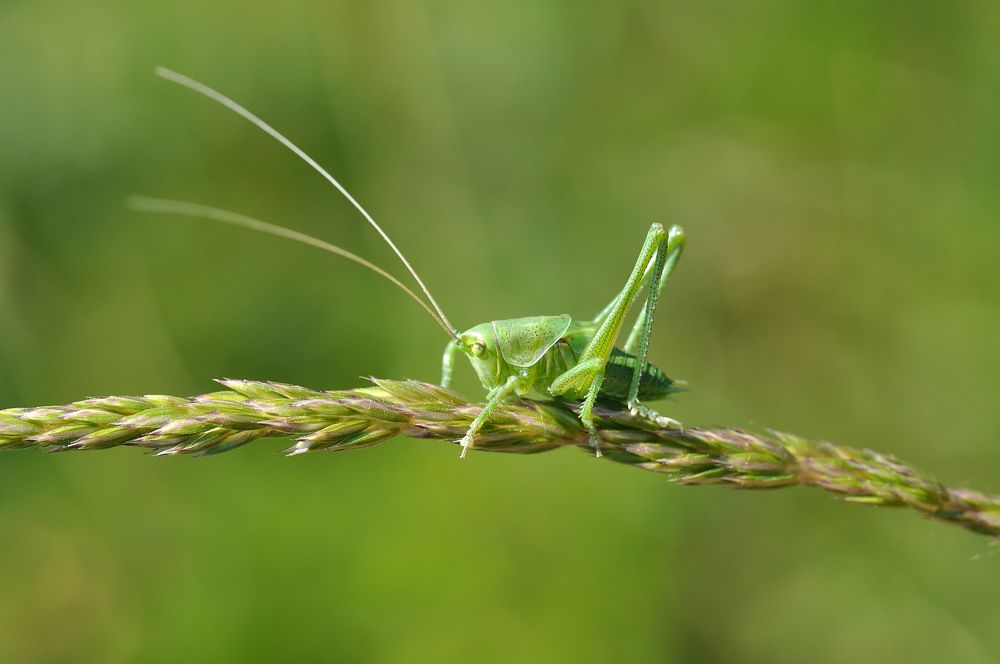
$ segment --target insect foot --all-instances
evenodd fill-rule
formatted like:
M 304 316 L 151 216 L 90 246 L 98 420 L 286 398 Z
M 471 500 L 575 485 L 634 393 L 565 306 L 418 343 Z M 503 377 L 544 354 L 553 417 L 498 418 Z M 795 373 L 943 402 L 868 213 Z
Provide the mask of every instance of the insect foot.
M 674 429 L 683 431 L 684 427 L 682 423 L 672 418 L 661 415 L 655 410 L 636 401 L 627 404 L 629 412 L 632 416 L 639 417 L 660 427 L 666 429 Z
M 596 430 L 592 429 L 589 433 L 589 442 L 590 446 L 594 449 L 595 457 L 600 459 L 603 455 L 601 449 L 601 440 L 599 435 Z
M 684 427 L 683 423 L 675 419 L 665 416 L 658 415 L 652 420 L 660 427 L 666 429 L 673 429 L 682 432 L 684 431 Z
M 465 459 L 468 451 L 473 445 L 473 440 L 471 434 L 466 434 L 463 438 L 458 441 L 461 446 L 460 460 Z

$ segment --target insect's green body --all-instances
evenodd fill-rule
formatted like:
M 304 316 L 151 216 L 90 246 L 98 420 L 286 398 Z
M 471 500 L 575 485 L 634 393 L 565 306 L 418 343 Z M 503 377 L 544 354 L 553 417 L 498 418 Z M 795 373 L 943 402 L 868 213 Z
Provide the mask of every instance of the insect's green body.
M 635 369 L 641 366 L 639 379 L 638 396 L 639 401 L 656 401 L 683 390 L 658 367 L 647 362 L 642 364 L 637 356 L 615 346 L 605 367 L 605 376 L 598 393 L 598 400 L 618 404 L 626 404 Z M 572 356 L 572 362 L 563 366 L 560 372 L 550 377 L 553 380 L 576 364 L 586 347 L 591 341 L 598 327 L 592 322 L 588 321 L 572 322 L 564 340 Z M 585 397 L 585 393 L 563 394 L 567 398 L 581 399 Z
M 606 401 L 617 404 L 627 403 L 628 393 L 633 375 L 637 367 L 642 366 L 639 380 L 638 399 L 642 401 L 658 401 L 684 389 L 657 367 L 647 362 L 643 367 L 637 356 L 625 352 L 615 347 L 607 364 L 605 377 L 597 397 L 599 401 Z
M 442 385 L 449 385 L 456 353 L 465 353 L 488 394 L 486 402 L 461 441 L 463 458 L 497 404 L 514 395 L 526 395 L 532 391 L 569 400 L 580 401 L 579 419 L 591 434 L 591 443 L 600 455 L 600 442 L 591 412 L 598 399 L 626 405 L 632 413 L 652 417 L 655 413 L 640 404 L 640 400 L 657 400 L 679 390 L 675 382 L 645 360 L 657 301 L 684 248 L 685 236 L 680 226 L 651 225 L 632 271 L 621 291 L 591 321 L 574 321 L 567 315 L 534 317 L 491 321 L 458 333 L 412 266 L 373 218 L 336 179 L 287 138 L 239 104 L 199 82 L 172 71 L 158 68 L 158 75 L 204 95 L 239 114 L 296 154 L 343 194 L 390 246 L 424 292 L 427 302 L 386 271 L 340 247 L 294 231 L 223 210 L 194 204 L 156 199 L 137 199 L 132 203 L 141 210 L 204 217 L 295 240 L 335 253 L 375 272 L 397 286 L 422 307 L 452 338 L 444 355 Z M 647 292 L 643 308 L 624 345 L 616 345 L 626 316 L 644 288 Z
M 484 387 L 491 390 L 503 384 L 509 379 L 519 375 L 525 377 L 524 390 L 549 395 L 548 387 L 562 375 L 577 365 L 580 357 L 592 341 L 598 325 L 591 321 L 571 321 L 568 316 L 536 317 L 504 320 L 481 324 L 460 335 L 484 346 L 482 355 L 470 357 L 473 368 Z M 555 320 L 559 325 L 565 319 L 569 325 L 536 362 L 527 366 L 517 366 L 505 360 L 497 328 L 522 328 Z M 605 367 L 605 376 L 597 395 L 598 400 L 622 405 L 627 402 L 633 376 L 640 362 L 637 356 L 615 347 Z M 647 362 L 641 369 L 638 392 L 638 398 L 643 401 L 659 400 L 682 389 L 660 369 Z M 584 399 L 587 393 L 569 389 L 562 397 L 572 400 Z M 446 354 L 445 365 L 450 365 L 450 343 Z M 446 370 L 445 383 L 450 381 L 450 366 Z

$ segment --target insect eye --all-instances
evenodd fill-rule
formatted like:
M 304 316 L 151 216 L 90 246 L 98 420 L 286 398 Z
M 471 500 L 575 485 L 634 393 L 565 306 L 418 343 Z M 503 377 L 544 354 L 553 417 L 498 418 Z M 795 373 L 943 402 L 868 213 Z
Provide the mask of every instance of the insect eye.
M 474 357 L 479 357 L 484 354 L 486 349 L 484 344 L 480 342 L 475 342 L 471 348 L 471 352 Z

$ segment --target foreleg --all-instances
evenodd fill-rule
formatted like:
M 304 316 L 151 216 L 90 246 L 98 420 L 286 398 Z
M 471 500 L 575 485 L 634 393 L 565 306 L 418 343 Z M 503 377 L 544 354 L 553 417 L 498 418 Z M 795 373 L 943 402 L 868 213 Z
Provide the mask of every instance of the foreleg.
M 446 388 L 450 387 L 453 371 L 455 357 L 459 347 L 455 340 L 450 340 L 445 349 L 442 360 L 442 371 L 441 386 Z

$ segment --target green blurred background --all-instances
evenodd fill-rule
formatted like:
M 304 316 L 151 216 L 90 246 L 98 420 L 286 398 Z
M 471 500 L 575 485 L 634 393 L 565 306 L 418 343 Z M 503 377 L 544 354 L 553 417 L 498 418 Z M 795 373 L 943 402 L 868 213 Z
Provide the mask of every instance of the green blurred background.
M 238 117 L 150 74 L 160 63 L 215 85 L 284 130 L 345 182 L 406 251 L 457 325 L 531 314 L 593 315 L 622 285 L 650 222 L 682 223 L 690 245 L 661 306 L 651 350 L 654 362 L 693 388 L 664 410 L 688 423 L 777 428 L 898 454 L 954 484 L 1000 491 L 1000 342 L 1000 8 L 990 3 L 836 2 L 328 2 L 4 0 L 0 19 L 0 407 L 57 403 L 104 394 L 206 392 L 220 376 L 281 380 L 323 389 L 358 386 L 362 375 L 437 379 L 444 336 L 415 306 L 372 274 L 309 248 L 223 226 L 128 212 L 122 201 L 135 192 L 227 207 L 330 239 L 402 273 L 376 235 L 320 178 Z M 995 661 L 1000 648 L 999 557 L 985 539 L 905 513 L 845 506 L 812 489 L 754 493 L 672 487 L 663 478 L 566 450 L 529 458 L 481 454 L 458 464 L 456 448 L 400 439 L 363 452 L 283 458 L 281 441 L 266 441 L 211 459 L 155 459 L 131 449 L 64 455 L 23 452 L 0 454 L 0 661 L 675 661 L 692 662 Z M 483 391 L 462 366 L 458 389 L 478 397 Z

